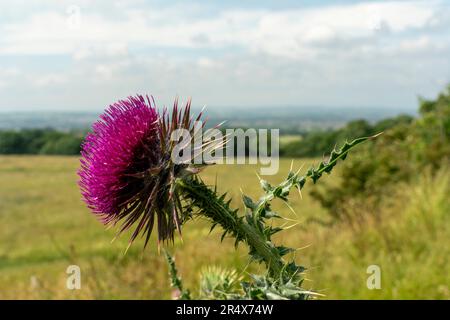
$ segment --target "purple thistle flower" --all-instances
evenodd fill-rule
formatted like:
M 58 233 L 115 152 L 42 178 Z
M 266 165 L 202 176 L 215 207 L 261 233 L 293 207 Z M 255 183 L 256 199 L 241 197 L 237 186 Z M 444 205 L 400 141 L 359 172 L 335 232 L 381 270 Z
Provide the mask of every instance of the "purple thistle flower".
M 183 212 L 181 197 L 177 192 L 175 182 L 177 178 L 197 173 L 197 169 L 188 164 L 176 164 L 171 161 L 171 154 L 174 144 L 170 139 L 173 130 L 183 128 L 193 131 L 189 100 L 184 110 L 178 110 L 178 102 L 175 101 L 171 116 L 165 109 L 161 117 L 157 112 L 154 100 L 139 95 L 118 102 L 110 106 L 95 124 L 82 145 L 81 168 L 78 173 L 80 179 L 79 184 L 83 198 L 88 206 L 100 219 L 105 224 L 115 224 L 122 220 L 119 234 L 137 223 L 137 226 L 130 239 L 130 245 L 138 234 L 146 235 L 145 245 L 147 244 L 156 220 L 158 228 L 158 241 L 172 239 L 176 228 L 181 232 L 181 216 Z
M 132 179 L 129 175 L 135 173 L 142 172 L 157 161 L 160 152 L 157 131 L 158 114 L 147 97 L 147 101 L 141 96 L 123 100 L 111 105 L 105 113 L 100 116 L 100 120 L 93 125 L 92 132 L 88 134 L 82 146 L 81 170 L 79 172 L 82 194 L 90 209 L 101 217 L 101 221 L 106 224 L 114 220 L 120 212 L 121 204 L 126 200 L 126 193 L 131 191 L 129 186 Z M 141 161 L 146 156 L 148 161 Z

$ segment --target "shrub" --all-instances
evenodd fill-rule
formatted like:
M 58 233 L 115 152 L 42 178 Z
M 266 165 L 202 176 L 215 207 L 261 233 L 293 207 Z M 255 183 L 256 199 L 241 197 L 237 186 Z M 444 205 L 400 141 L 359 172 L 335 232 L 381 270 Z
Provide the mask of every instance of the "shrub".
M 395 126 L 387 130 L 372 144 L 365 145 L 342 167 L 340 183 L 313 190 L 311 194 L 320 201 L 323 206 L 329 209 L 330 214 L 337 219 L 352 219 L 348 209 L 352 206 L 369 207 L 372 212 L 376 213 L 378 204 L 382 198 L 390 195 L 398 187 L 398 183 L 408 181 L 414 178 L 428 167 L 434 172 L 444 164 L 449 162 L 450 156 L 450 86 L 434 100 L 420 100 L 420 117 L 411 122 L 404 118 L 399 118 Z

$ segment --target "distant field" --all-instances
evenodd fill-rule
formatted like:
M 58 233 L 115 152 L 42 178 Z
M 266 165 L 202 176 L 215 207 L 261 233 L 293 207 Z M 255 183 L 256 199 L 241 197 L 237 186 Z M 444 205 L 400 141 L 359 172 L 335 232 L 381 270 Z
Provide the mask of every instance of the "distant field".
M 294 142 L 299 141 L 303 138 L 299 135 L 281 135 L 280 138 L 280 147 L 282 147 L 288 144 Z
M 226 126 L 247 128 L 249 127 L 293 129 L 302 129 L 333 128 L 343 126 L 346 122 L 356 119 L 366 119 L 370 121 L 376 121 L 388 117 L 396 116 L 401 113 L 415 114 L 415 109 L 396 107 L 398 108 L 374 107 L 369 109 L 365 108 L 346 107 L 342 106 L 337 108 L 322 106 L 290 106 L 266 107 L 262 106 L 256 107 L 222 106 L 208 106 L 209 124 L 213 125 L 227 120 Z M 17 112 L 17 110 L 6 111 L 0 110 L 0 130 L 27 128 L 54 128 L 59 130 L 88 129 L 97 118 L 102 109 L 99 105 L 97 111 L 46 111 L 42 110 L 24 111 Z M 195 107 L 194 101 L 194 113 L 198 113 L 202 106 Z
M 141 242 L 136 242 L 124 257 L 123 252 L 127 243 L 127 234 L 113 242 L 114 230 L 106 230 L 85 207 L 81 201 L 76 181 L 77 157 L 37 157 L 0 157 L 0 298 L 51 299 L 82 298 L 91 299 L 126 298 L 141 299 L 170 298 L 167 271 L 163 257 L 158 254 L 154 241 L 144 253 Z M 310 217 L 328 219 L 327 213 L 304 192 L 302 201 L 296 193 L 292 195 L 292 204 L 297 216 L 284 205 L 277 206 L 284 215 L 301 223 L 281 236 L 286 243 L 302 249 L 296 253 L 297 260 L 308 268 L 306 287 L 318 290 L 329 298 L 450 298 L 449 288 L 450 276 L 448 272 L 449 209 L 447 200 L 449 175 L 445 174 L 437 181 L 429 179 L 409 190 L 405 197 L 413 197 L 414 201 L 405 200 L 393 211 L 385 214 L 397 213 L 398 217 L 390 217 L 383 223 L 368 221 L 365 227 L 343 226 L 327 227 L 307 222 Z M 247 264 L 245 248 L 235 251 L 232 242 L 228 239 L 221 245 L 219 230 L 210 235 L 208 225 L 202 221 L 190 221 L 184 228 L 182 244 L 178 239 L 172 251 L 176 254 L 178 268 L 188 287 L 195 290 L 199 270 L 205 266 L 214 264 L 243 270 Z M 213 183 L 217 174 L 218 186 L 235 199 L 234 205 L 242 207 L 239 189 L 253 196 L 260 195 L 255 166 L 220 166 L 208 168 L 203 175 L 206 181 Z M 366 286 L 366 267 L 372 264 L 380 265 L 383 272 L 383 290 L 368 290 Z M 82 274 L 82 290 L 66 290 L 66 267 L 72 264 L 80 265 Z M 290 160 L 283 159 L 281 163 L 280 177 L 270 177 L 273 182 L 279 181 L 288 171 Z M 298 159 L 294 163 L 295 167 L 305 164 L 305 169 L 314 161 Z

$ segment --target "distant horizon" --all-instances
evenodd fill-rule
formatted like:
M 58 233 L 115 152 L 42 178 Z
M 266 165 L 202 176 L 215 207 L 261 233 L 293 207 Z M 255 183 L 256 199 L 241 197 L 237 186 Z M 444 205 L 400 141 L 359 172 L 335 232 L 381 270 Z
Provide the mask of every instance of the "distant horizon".
M 324 106 L 308 107 L 304 106 L 300 107 L 288 106 L 251 108 L 234 106 L 226 108 L 206 108 L 206 115 L 209 124 L 226 121 L 225 126 L 240 128 L 248 127 L 261 128 L 283 128 L 289 130 L 309 130 L 317 128 L 334 128 L 339 127 L 352 120 L 363 119 L 373 123 L 383 119 L 395 117 L 402 114 L 417 116 L 417 109 L 413 110 L 408 108 L 388 108 L 383 106 L 375 108 L 339 107 L 328 107 Z M 60 130 L 87 129 L 96 121 L 103 110 L 65 110 L 51 110 L 47 111 L 37 110 L 28 111 L 20 110 L 0 111 L 0 130 L 11 130 L 49 128 Z M 193 106 L 193 112 L 198 113 L 201 108 Z
M 322 105 L 259 105 L 241 106 L 237 105 L 223 106 L 210 106 L 206 105 L 206 110 L 216 112 L 226 112 L 227 110 L 248 109 L 248 110 L 281 108 L 282 109 L 298 109 L 303 111 L 313 109 L 323 109 L 336 111 L 343 110 L 342 111 L 359 109 L 363 112 L 369 112 L 380 110 L 405 111 L 416 112 L 419 106 L 419 102 L 415 107 L 409 106 L 375 106 L 377 105 L 369 106 L 358 106 L 344 105 L 340 106 Z M 72 108 L 68 109 L 50 108 L 24 109 L 24 108 L 9 109 L 0 106 L 0 113 L 94 113 L 98 114 L 103 112 L 108 106 L 101 108 L 96 107 L 94 108 Z M 192 107 L 193 110 L 200 110 L 204 107 L 193 104 Z M 160 108 L 165 107 L 162 105 L 156 107 Z M 184 105 L 183 101 L 180 105 Z

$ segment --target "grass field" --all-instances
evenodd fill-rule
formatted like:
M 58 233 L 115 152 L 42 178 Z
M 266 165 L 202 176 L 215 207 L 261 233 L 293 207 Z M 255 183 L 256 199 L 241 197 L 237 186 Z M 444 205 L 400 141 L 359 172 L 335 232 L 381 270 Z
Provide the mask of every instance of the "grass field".
M 141 242 L 136 242 L 127 253 L 123 255 L 128 240 L 126 235 L 111 243 L 115 234 L 114 230 L 106 230 L 86 208 L 80 199 L 76 173 L 79 159 L 72 157 L 0 157 L 0 298 L 51 299 L 81 298 L 88 299 L 142 299 L 171 298 L 164 258 L 157 251 L 155 241 L 143 252 Z M 296 259 L 308 268 L 306 286 L 325 294 L 325 298 L 349 299 L 418 298 L 450 298 L 450 275 L 448 268 L 450 234 L 449 171 L 442 171 L 435 179 L 425 174 L 413 185 L 400 188 L 397 201 L 381 212 L 378 219 L 367 219 L 360 225 L 337 224 L 331 227 L 308 222 L 311 217 L 327 220 L 328 214 L 304 192 L 302 200 L 294 194 L 291 201 L 297 215 L 281 204 L 277 205 L 283 215 L 298 221 L 298 225 L 274 240 L 300 248 L 296 253 Z M 221 245 L 219 229 L 209 235 L 209 226 L 201 220 L 185 224 L 182 242 L 178 239 L 171 251 L 175 253 L 178 268 L 187 286 L 195 291 L 199 271 L 209 264 L 244 270 L 247 264 L 245 247 L 235 251 L 231 239 L 226 239 Z M 240 188 L 247 194 L 258 196 L 260 192 L 255 173 L 256 166 L 242 165 L 238 166 L 220 166 L 208 168 L 203 174 L 206 181 L 213 183 L 216 175 L 220 191 L 229 191 L 236 206 L 242 207 L 240 200 Z M 66 268 L 73 264 L 81 267 L 82 290 L 67 290 L 66 285 Z M 382 274 L 382 290 L 369 290 L 366 285 L 367 267 L 374 264 L 380 266 Z M 288 170 L 291 160 L 282 160 L 280 174 L 267 180 L 277 182 Z M 314 161 L 299 158 L 293 163 L 298 168 L 302 163 L 306 167 Z M 331 179 L 327 178 L 322 181 L 329 184 Z

